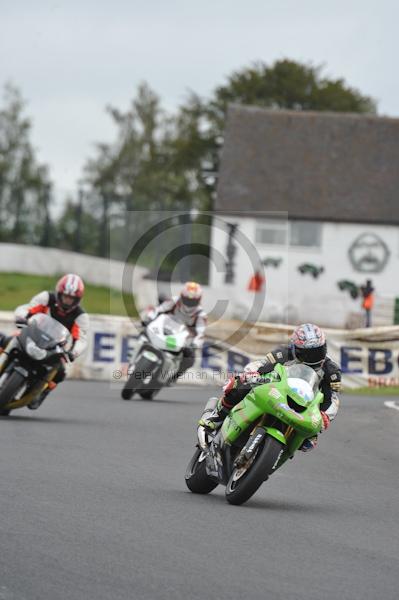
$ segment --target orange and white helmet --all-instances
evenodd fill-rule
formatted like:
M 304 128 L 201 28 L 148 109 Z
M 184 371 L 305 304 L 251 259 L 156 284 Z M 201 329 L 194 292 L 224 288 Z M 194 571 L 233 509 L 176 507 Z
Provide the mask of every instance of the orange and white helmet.
M 180 294 L 179 299 L 180 307 L 183 312 L 189 315 L 194 315 L 201 301 L 202 295 L 202 289 L 199 283 L 193 282 L 187 282 L 184 286 Z
M 84 294 L 84 284 L 81 278 L 75 274 L 66 274 L 57 283 L 55 287 L 57 303 L 63 311 L 70 312 L 79 304 Z

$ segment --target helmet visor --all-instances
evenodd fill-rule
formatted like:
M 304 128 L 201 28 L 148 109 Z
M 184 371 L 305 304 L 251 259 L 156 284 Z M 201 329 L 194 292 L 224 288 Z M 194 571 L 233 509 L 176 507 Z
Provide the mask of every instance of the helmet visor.
M 189 308 L 197 307 L 199 304 L 200 303 L 200 299 L 198 298 L 190 298 L 186 296 L 182 295 L 181 297 L 181 301 L 183 305 Z
M 80 298 L 76 296 L 69 295 L 69 294 L 60 293 L 57 295 L 57 299 L 58 303 L 64 311 L 69 312 L 67 311 L 72 311 L 79 303 L 80 302 Z
M 60 299 L 62 304 L 67 307 L 71 307 L 77 302 L 78 298 L 69 294 L 61 293 L 60 295 Z
M 305 364 L 312 366 L 320 366 L 325 361 L 327 349 L 325 343 L 324 345 L 316 348 L 301 348 L 295 347 L 294 350 L 296 359 Z

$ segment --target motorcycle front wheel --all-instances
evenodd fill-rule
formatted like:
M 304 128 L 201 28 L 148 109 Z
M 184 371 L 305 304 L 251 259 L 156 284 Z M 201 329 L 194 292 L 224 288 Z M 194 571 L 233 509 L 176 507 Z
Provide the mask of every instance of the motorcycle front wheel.
M 225 495 L 227 500 L 230 504 L 237 505 L 243 504 L 254 494 L 273 471 L 284 447 L 281 443 L 271 436 L 267 436 L 262 447 L 259 448 L 253 460 L 249 465 L 234 469 L 227 484 Z
M 154 363 L 150 361 L 143 356 L 141 356 L 135 366 L 135 370 L 131 374 L 128 380 L 123 388 L 121 392 L 121 397 L 125 400 L 129 400 L 133 397 L 134 393 L 139 392 L 143 385 L 142 379 L 135 374 L 141 374 L 146 373 L 150 374 L 154 369 Z
M 17 371 L 13 371 L 3 385 L 0 390 L 0 408 L 6 405 L 13 400 L 15 396 L 25 381 L 25 377 Z
M 126 400 L 130 400 L 133 396 L 135 389 L 133 385 L 132 376 L 131 376 L 123 388 L 121 392 L 121 395 L 122 399 Z
M 207 494 L 217 487 L 218 482 L 216 481 L 207 474 L 205 464 L 206 462 L 201 449 L 197 448 L 188 465 L 185 476 L 185 481 L 188 488 L 191 492 L 199 494 Z

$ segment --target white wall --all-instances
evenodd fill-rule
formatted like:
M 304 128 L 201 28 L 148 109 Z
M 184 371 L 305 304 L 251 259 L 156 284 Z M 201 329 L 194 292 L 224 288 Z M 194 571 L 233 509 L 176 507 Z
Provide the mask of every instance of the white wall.
M 377 296 L 375 315 L 381 320 L 379 324 L 391 322 L 392 315 L 387 312 L 392 309 L 392 299 L 399 294 L 398 280 L 399 266 L 399 227 L 370 225 L 323 223 L 321 244 L 320 248 L 295 248 L 283 246 L 256 244 L 257 253 L 260 260 L 267 258 L 283 258 L 279 268 L 266 267 L 264 273 L 267 279 L 267 296 L 260 318 L 267 320 L 286 322 L 295 322 L 313 320 L 332 327 L 345 327 L 352 313 L 361 314 L 360 300 L 352 300 L 347 292 L 340 291 L 337 286 L 337 281 L 346 279 L 362 285 L 368 277 L 373 281 Z M 254 270 L 253 261 L 249 260 L 247 252 L 237 240 L 237 251 L 235 259 L 235 283 L 227 287 L 224 283 L 225 271 L 220 271 L 212 263 L 210 283 L 213 289 L 224 290 L 224 295 L 231 297 L 231 311 L 240 314 L 239 305 L 248 305 L 254 294 L 247 291 L 248 281 Z M 356 271 L 348 257 L 349 249 L 358 236 L 364 233 L 372 233 L 382 238 L 389 249 L 390 254 L 387 264 L 381 273 L 368 273 Z M 213 255 L 220 254 L 226 258 L 227 234 L 227 227 L 223 227 L 223 222 L 235 222 L 239 224 L 239 231 L 254 244 L 256 220 L 252 218 L 233 217 L 217 217 L 218 226 L 213 228 L 212 249 Z M 305 262 L 324 267 L 324 271 L 316 280 L 309 274 L 302 275 L 298 270 L 298 266 Z

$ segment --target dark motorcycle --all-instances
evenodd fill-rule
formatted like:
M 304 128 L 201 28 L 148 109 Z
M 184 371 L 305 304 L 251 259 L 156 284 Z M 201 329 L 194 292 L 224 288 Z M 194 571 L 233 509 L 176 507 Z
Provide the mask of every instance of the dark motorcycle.
M 18 324 L 21 329 L 20 333 L 12 337 L 0 356 L 0 416 L 7 416 L 12 410 L 27 406 L 43 392 L 49 388 L 62 363 L 68 360 L 68 352 L 72 346 L 72 338 L 70 332 L 60 323 L 48 315 L 40 313 L 31 317 L 26 324 Z

